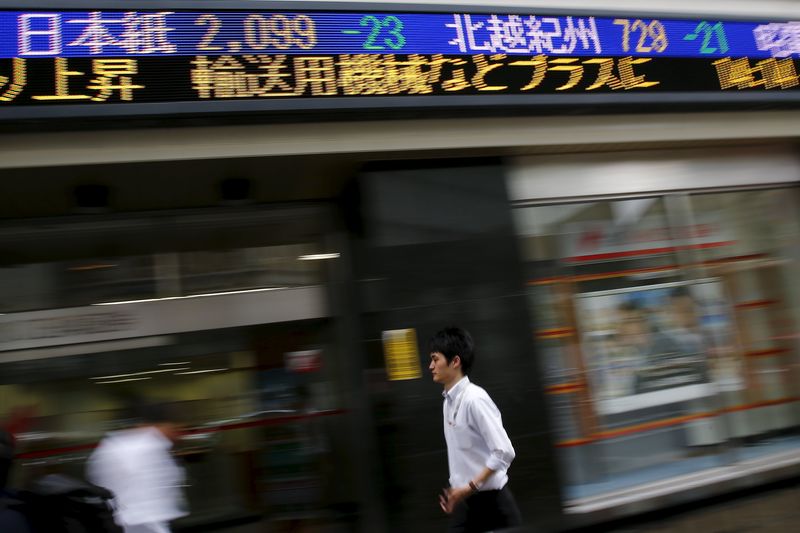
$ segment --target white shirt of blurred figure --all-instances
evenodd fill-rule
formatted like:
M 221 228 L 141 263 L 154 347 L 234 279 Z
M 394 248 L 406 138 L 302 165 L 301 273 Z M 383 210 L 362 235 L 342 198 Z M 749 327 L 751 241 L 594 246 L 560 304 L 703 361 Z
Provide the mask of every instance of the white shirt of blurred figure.
M 115 496 L 115 520 L 128 533 L 169 533 L 169 521 L 187 515 L 181 487 L 185 480 L 183 469 L 178 466 L 170 454 L 172 443 L 158 428 L 147 426 L 109 433 L 90 456 L 87 467 L 87 474 L 90 481 L 113 492 Z

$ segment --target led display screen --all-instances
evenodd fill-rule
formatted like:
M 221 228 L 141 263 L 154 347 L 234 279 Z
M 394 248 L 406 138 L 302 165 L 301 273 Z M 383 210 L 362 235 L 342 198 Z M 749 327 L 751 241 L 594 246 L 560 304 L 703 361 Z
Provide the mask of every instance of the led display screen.
M 114 109 L 116 113 L 136 113 L 137 104 L 170 103 L 190 104 L 194 113 L 209 109 L 207 102 L 247 102 L 240 109 L 280 109 L 290 100 L 294 110 L 312 102 L 368 102 L 376 97 L 403 97 L 404 105 L 426 95 L 426 105 L 444 104 L 459 95 L 509 96 L 506 102 L 535 102 L 537 97 L 571 95 L 616 94 L 622 102 L 629 95 L 708 94 L 720 102 L 734 94 L 760 94 L 766 102 L 776 94 L 798 95 L 797 57 L 800 52 L 800 22 L 761 22 L 516 14 L 316 12 L 306 11 L 36 11 L 0 11 L 0 116 L 26 117 L 25 110 L 71 109 L 90 116 L 97 109 Z M 179 108 L 163 109 L 164 114 Z

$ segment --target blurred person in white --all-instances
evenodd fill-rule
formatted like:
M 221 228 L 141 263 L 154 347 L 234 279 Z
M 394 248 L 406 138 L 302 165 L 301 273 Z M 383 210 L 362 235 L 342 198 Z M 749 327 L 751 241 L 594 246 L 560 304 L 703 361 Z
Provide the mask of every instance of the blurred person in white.
M 87 465 L 87 477 L 95 484 L 109 489 L 115 496 L 115 519 L 126 533 L 170 533 L 169 522 L 187 514 L 182 488 L 185 482 L 184 471 L 173 458 L 170 452 L 180 433 L 180 429 L 169 405 L 136 401 L 131 405 L 135 426 L 128 429 L 108 433 L 89 458 Z
M 468 376 L 474 360 L 474 343 L 469 333 L 461 328 L 449 327 L 436 333 L 429 342 L 430 365 L 433 381 L 444 386 L 443 398 L 444 433 L 447 447 L 450 485 L 440 497 L 440 506 L 444 512 L 451 515 L 448 533 L 480 533 L 521 525 L 521 517 L 513 495 L 507 486 L 508 478 L 507 472 L 515 456 L 515 451 L 503 426 L 500 411 L 484 389 L 471 383 Z

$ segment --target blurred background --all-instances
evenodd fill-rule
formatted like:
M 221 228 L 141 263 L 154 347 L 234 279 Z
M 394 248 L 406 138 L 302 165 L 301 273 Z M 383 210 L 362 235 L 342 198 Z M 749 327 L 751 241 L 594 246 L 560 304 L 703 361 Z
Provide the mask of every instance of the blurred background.
M 8 486 L 22 489 L 49 472 L 85 478 L 86 460 L 106 433 L 129 426 L 125 406 L 131 395 L 171 405 L 183 429 L 172 453 L 185 469 L 189 515 L 173 523 L 174 531 L 435 532 L 447 527 L 436 498 L 448 478 L 439 387 L 429 380 L 427 338 L 443 326 L 457 324 L 469 330 L 478 344 L 473 379 L 495 399 L 517 453 L 509 475 L 528 530 L 553 531 L 600 529 L 790 531 L 800 500 L 800 189 L 799 114 L 790 105 L 774 110 L 769 102 L 709 109 L 699 102 L 653 114 L 646 105 L 516 112 L 409 111 L 390 116 L 306 114 L 254 117 L 115 118 L 3 121 L 0 139 L 0 423 L 16 436 L 16 454 Z M 721 15 L 753 14 L 755 7 L 738 2 L 702 6 Z M 764 3 L 764 13 L 800 16 L 798 8 L 776 1 Z M 572 8 L 630 9 L 630 3 L 573 2 Z M 672 10 L 694 15 L 700 8 L 694 3 Z M 776 495 L 765 503 L 759 487 Z M 715 510 L 697 517 L 706 503 Z

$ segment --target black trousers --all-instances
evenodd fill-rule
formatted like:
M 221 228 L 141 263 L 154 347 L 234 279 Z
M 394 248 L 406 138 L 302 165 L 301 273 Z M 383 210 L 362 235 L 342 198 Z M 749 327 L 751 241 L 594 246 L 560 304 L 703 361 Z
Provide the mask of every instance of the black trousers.
M 481 491 L 471 495 L 457 505 L 451 516 L 448 533 L 483 533 L 521 525 L 521 516 L 515 500 L 509 488 L 507 486 L 500 490 Z

